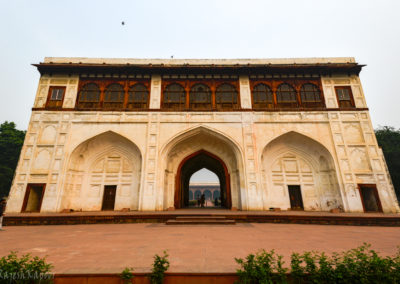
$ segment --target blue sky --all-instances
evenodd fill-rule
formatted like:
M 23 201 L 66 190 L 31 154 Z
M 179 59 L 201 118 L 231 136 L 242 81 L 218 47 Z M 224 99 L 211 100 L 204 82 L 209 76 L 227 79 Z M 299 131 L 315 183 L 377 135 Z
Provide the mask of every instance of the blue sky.
M 397 87 L 400 44 L 400 1 L 337 0 L 333 1 L 290 1 L 224 0 L 180 1 L 118 1 L 83 1 L 43 1 L 10 1 L 2 0 L 0 12 L 0 94 L 2 101 L 0 105 L 0 123 L 6 120 L 16 122 L 19 129 L 27 129 L 39 77 L 39 73 L 29 64 L 41 62 L 45 56 L 160 58 L 204 58 L 265 58 L 354 56 L 359 63 L 368 65 L 360 74 L 374 126 L 385 125 L 400 127 L 400 117 L 397 113 L 400 102 L 400 95 Z

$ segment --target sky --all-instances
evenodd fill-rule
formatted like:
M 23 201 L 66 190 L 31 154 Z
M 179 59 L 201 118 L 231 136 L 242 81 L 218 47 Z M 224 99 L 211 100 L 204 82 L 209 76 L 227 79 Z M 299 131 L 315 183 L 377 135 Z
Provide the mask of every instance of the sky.
M 374 127 L 387 125 L 400 128 L 400 116 L 398 112 L 400 96 L 397 84 L 400 60 L 400 1 L 376 0 L 342 0 L 328 1 L 306 0 L 282 0 L 278 1 L 258 0 L 204 0 L 198 1 L 180 0 L 112 1 L 90 0 L 69 1 L 39 0 L 14 1 L 0 0 L 0 97 L 0 121 L 14 121 L 19 129 L 26 130 L 29 120 L 40 73 L 30 64 L 42 62 L 45 56 L 65 57 L 171 58 L 264 58 L 321 57 L 355 57 L 360 64 L 368 64 L 363 69 L 360 76 Z

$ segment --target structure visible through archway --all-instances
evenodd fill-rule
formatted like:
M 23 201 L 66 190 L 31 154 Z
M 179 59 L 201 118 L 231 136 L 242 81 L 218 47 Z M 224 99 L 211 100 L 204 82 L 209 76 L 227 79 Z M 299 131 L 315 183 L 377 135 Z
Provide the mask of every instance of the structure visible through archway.
M 220 195 L 221 191 L 220 182 L 219 177 L 213 172 L 205 168 L 202 168 L 196 172 L 190 177 L 189 186 L 189 206 L 194 208 L 198 207 L 217 208 L 222 208 Z
M 225 163 L 218 157 L 204 150 L 200 150 L 186 157 L 179 165 L 175 183 L 176 187 L 175 193 L 174 204 L 175 208 L 180 208 L 189 207 L 189 186 L 190 178 L 194 173 L 203 168 L 205 168 L 213 172 L 218 176 L 220 183 L 220 191 L 221 207 L 230 208 L 232 203 L 231 199 L 230 184 L 230 177 Z

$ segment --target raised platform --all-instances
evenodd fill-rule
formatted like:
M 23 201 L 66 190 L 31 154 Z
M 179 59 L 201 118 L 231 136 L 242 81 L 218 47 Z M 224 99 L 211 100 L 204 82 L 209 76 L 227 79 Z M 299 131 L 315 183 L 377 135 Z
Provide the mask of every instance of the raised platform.
M 55 213 L 33 213 L 5 214 L 3 222 L 3 226 L 36 225 L 54 225 L 97 224 L 139 223 L 164 223 L 171 220 L 182 217 L 222 217 L 227 220 L 232 220 L 236 222 L 257 223 L 307 224 L 334 225 L 385 226 L 400 226 L 400 214 L 364 213 L 340 213 L 318 212 L 296 211 L 282 211 L 278 212 L 260 211 L 234 211 L 223 209 L 183 209 L 172 211 L 139 212 L 137 211 L 125 212 L 111 211 L 89 212 Z

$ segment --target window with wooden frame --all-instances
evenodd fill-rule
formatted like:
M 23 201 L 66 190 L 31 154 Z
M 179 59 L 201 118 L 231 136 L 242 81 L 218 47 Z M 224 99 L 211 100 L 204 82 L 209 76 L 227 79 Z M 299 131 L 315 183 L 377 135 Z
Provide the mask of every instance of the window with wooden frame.
M 46 107 L 51 108 L 62 108 L 64 98 L 65 94 L 66 88 L 65 86 L 50 86 L 48 96 Z
M 147 80 L 81 80 L 76 106 L 79 109 L 94 109 L 98 110 L 102 109 L 107 110 L 147 110 L 149 103 L 149 90 L 150 82 Z
M 147 88 L 142 84 L 138 83 L 136 84 L 131 86 L 128 91 L 128 94 L 127 109 L 148 109 L 149 101 L 149 92 Z
M 255 85 L 252 91 L 252 96 L 253 108 L 256 109 L 270 109 L 274 107 L 274 101 L 272 89 L 267 85 L 262 83 L 258 83 L 260 84 Z
M 220 110 L 238 109 L 239 108 L 238 99 L 238 93 L 235 87 L 230 84 L 226 83 L 223 83 L 216 88 L 215 96 L 216 104 L 216 108 Z
M 163 104 L 163 108 L 170 109 L 178 110 L 182 110 L 185 109 L 186 99 L 185 90 L 181 85 L 176 83 L 172 83 L 167 86 L 164 91 Z
M 301 103 L 303 107 L 320 107 L 324 106 L 324 104 L 321 97 L 321 93 L 319 88 L 315 85 L 310 83 L 306 83 L 301 86 L 300 92 L 301 102 Z
M 207 85 L 201 84 L 196 84 L 190 89 L 189 98 L 189 108 L 195 110 L 212 110 L 212 94 L 210 89 Z
M 99 87 L 97 84 L 93 83 L 86 83 L 81 89 L 79 93 L 77 107 L 83 109 L 95 109 L 100 107 L 100 96 L 101 92 Z
M 298 107 L 297 94 L 295 88 L 291 86 L 291 85 L 287 83 L 284 83 L 279 85 L 276 92 L 276 96 L 278 107 Z
M 351 88 L 350 86 L 336 86 L 335 89 L 337 97 L 338 105 L 341 108 L 354 108 L 355 106 L 353 97 L 352 93 Z
M 109 85 L 105 89 L 103 106 L 105 109 L 119 109 L 123 108 L 124 100 L 124 88 L 121 84 L 115 83 L 113 83 Z

